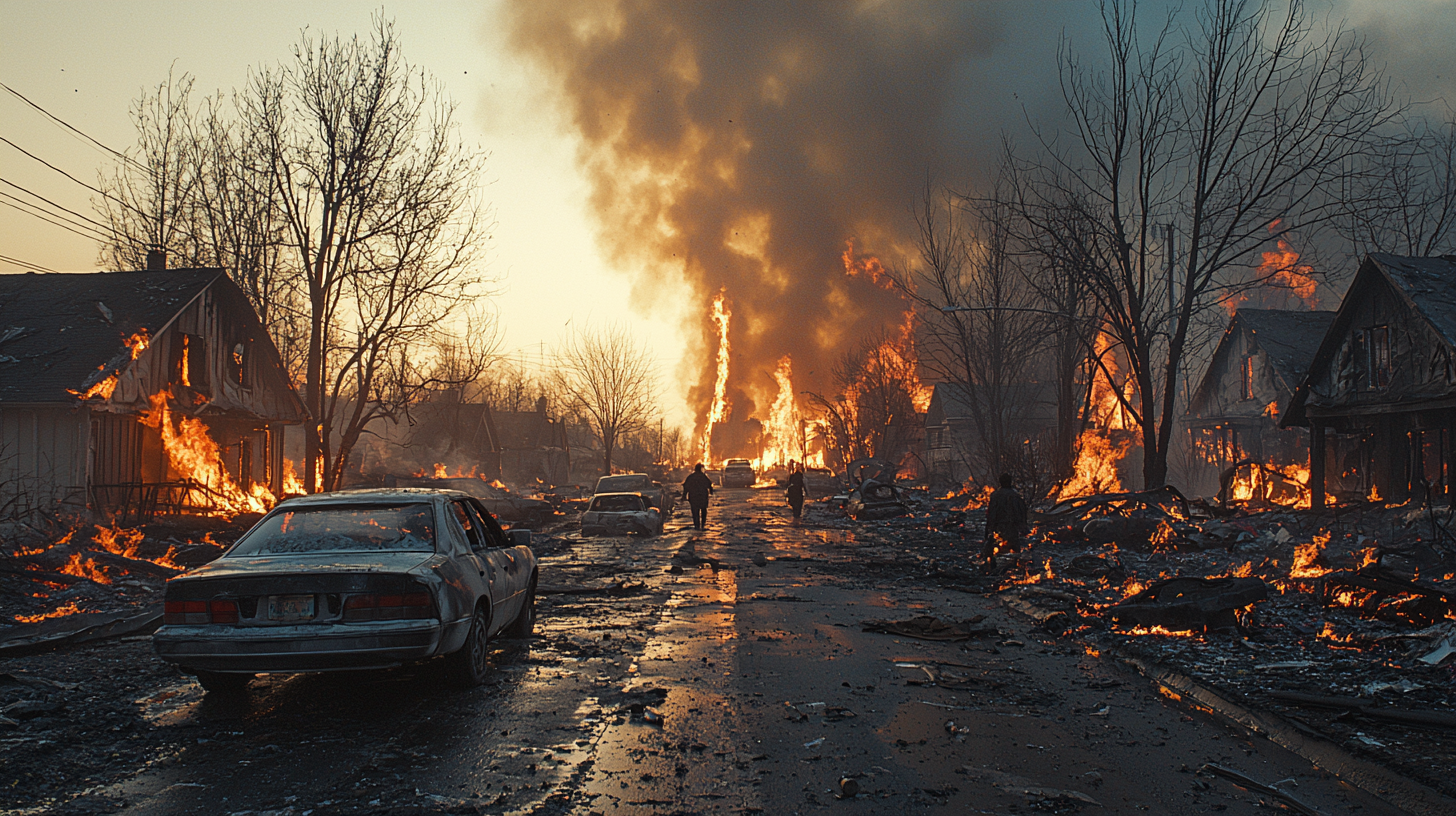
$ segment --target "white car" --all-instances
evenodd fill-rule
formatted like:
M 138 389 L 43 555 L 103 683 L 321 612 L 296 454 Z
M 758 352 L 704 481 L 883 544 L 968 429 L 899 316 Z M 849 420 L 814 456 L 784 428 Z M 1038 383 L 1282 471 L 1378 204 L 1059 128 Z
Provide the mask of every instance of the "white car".
M 582 535 L 657 535 L 663 533 L 664 521 L 662 514 L 641 493 L 604 493 L 595 495 L 582 517 Z

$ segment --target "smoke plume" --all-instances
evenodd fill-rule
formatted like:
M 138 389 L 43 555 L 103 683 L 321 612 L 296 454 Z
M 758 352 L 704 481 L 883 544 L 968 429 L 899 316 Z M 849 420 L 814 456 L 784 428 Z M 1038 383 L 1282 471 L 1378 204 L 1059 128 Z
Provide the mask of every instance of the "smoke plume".
M 536 64 L 563 98 L 581 144 L 579 160 L 592 184 L 590 205 L 600 225 L 599 244 L 623 269 L 636 269 L 639 296 L 661 276 L 684 276 L 701 306 L 690 403 L 702 418 L 712 397 L 717 340 L 710 305 L 721 290 L 731 311 L 730 416 L 737 421 L 768 412 L 774 399 L 776 361 L 791 355 L 797 389 L 828 390 L 830 367 L 842 351 L 878 329 L 902 324 L 906 305 L 868 275 L 847 276 L 842 257 L 851 239 L 858 254 L 892 257 L 909 245 L 910 207 L 930 176 L 940 183 L 962 183 L 979 147 L 994 161 L 994 139 L 967 143 L 969 65 L 990 55 L 1002 35 L 1001 4 L 705 2 L 646 0 L 592 3 L 529 1 L 513 5 L 508 14 L 512 46 Z

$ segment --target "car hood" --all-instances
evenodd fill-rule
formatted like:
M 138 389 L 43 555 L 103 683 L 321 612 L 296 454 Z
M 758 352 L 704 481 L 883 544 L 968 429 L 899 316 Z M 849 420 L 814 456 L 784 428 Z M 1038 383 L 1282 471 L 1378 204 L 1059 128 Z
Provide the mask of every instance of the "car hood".
M 255 577 L 272 573 L 345 572 L 406 572 L 435 557 L 435 553 L 417 551 L 401 552 L 300 554 L 222 558 L 185 574 L 189 578 Z

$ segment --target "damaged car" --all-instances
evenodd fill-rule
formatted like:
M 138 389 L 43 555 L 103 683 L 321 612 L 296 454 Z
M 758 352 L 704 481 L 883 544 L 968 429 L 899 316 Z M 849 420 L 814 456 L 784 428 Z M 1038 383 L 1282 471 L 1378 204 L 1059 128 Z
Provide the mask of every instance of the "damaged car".
M 254 674 L 385 668 L 439 656 L 452 678 L 462 686 L 478 685 L 487 675 L 488 644 L 494 636 L 528 637 L 534 628 L 538 569 L 528 530 L 505 531 L 477 500 L 460 491 L 406 488 L 341 491 L 292 499 L 280 503 L 214 562 L 167 582 L 163 624 L 152 637 L 157 655 L 194 675 L 207 691 L 239 691 Z
M 657 508 L 651 506 L 647 498 L 638 493 L 604 493 L 595 496 L 582 516 L 582 534 L 587 536 L 594 535 L 639 535 L 652 536 L 662 534 L 665 521 Z
M 888 519 L 908 514 L 910 509 L 899 488 L 893 484 L 870 479 L 861 483 L 850 492 L 845 503 L 845 511 L 851 518 L 860 521 Z

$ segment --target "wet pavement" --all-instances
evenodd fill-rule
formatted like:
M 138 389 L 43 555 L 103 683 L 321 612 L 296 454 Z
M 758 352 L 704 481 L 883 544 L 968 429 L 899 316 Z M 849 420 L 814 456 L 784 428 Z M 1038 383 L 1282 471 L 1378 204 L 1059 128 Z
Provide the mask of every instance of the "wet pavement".
M 489 813 L 591 814 L 888 813 L 1257 813 L 1276 801 L 1199 770 L 1213 762 L 1286 790 L 1319 813 L 1400 813 L 1261 738 L 1251 738 L 1180 701 L 1164 699 L 1146 679 L 1105 655 L 1034 633 L 1030 621 L 1004 609 L 993 596 L 925 586 L 910 571 L 870 566 L 893 559 L 892 543 L 876 539 L 874 524 L 850 531 L 791 525 L 777 491 L 721 490 L 707 533 L 687 530 L 685 509 L 658 539 L 583 539 L 542 558 L 543 593 L 536 638 L 496 644 L 491 682 L 470 692 L 451 691 L 433 664 L 382 672 L 258 678 L 244 699 L 206 698 L 192 680 L 165 670 L 141 639 L 102 644 L 67 655 L 35 656 L 2 668 L 82 682 L 86 655 L 127 676 L 114 713 L 124 720 L 101 770 L 40 784 L 27 776 L 0 805 L 19 812 L 172 814 Z M 861 631 L 865 619 L 904 619 L 921 613 L 1001 632 L 964 642 L 931 642 Z M 55 757 L 55 766 L 82 746 L 0 734 L 7 756 Z

